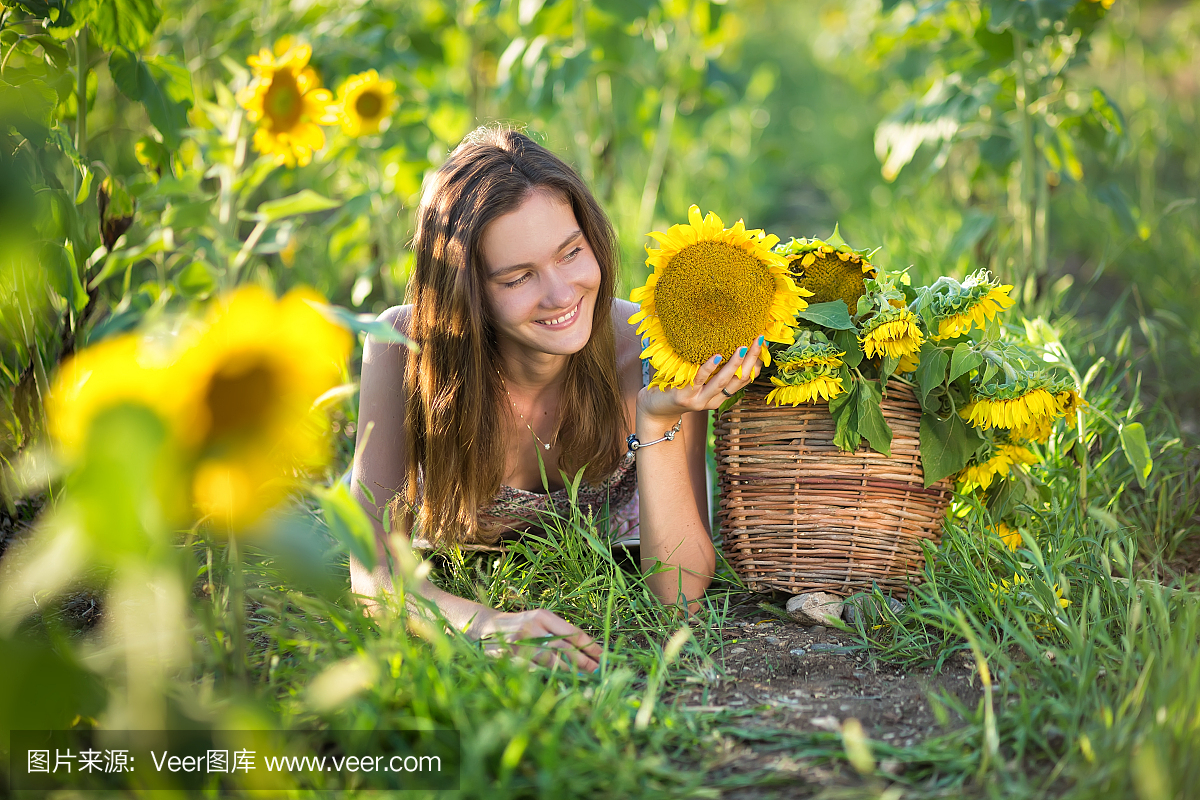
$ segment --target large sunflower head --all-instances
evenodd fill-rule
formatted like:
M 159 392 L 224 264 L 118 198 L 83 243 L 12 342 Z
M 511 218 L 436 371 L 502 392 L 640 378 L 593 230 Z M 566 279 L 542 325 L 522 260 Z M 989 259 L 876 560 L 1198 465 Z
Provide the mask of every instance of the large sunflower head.
M 256 74 L 250 85 L 238 93 L 238 101 L 246 109 L 248 120 L 259 123 L 253 139 L 255 150 L 266 155 L 274 155 L 278 163 L 290 166 L 304 166 L 310 162 L 313 152 L 325 146 L 325 136 L 320 126 L 338 124 L 338 109 L 330 92 L 320 87 L 320 80 L 308 63 L 311 56 L 311 47 L 305 43 L 289 46 L 279 58 L 266 48 L 246 60 Z
M 790 272 L 800 286 L 814 293 L 810 302 L 822 303 L 840 299 L 846 303 L 850 314 L 855 314 L 858 300 L 866 292 L 865 279 L 876 277 L 876 271 L 869 261 L 870 251 L 853 249 L 843 241 L 835 225 L 835 230 L 828 240 L 814 239 L 793 239 L 776 247 L 774 251 L 788 258 Z
M 383 125 L 390 117 L 396 102 L 395 95 L 396 85 L 394 81 L 381 80 L 376 70 L 369 71 L 351 76 L 339 88 L 338 94 L 342 128 L 347 135 L 355 137 L 378 133 Z
M 786 259 L 770 250 L 779 239 L 760 230 L 747 230 L 741 220 L 728 230 L 712 211 L 702 218 L 698 206 L 689 208 L 689 223 L 650 233 L 660 246 L 656 249 L 647 248 L 647 264 L 654 268 L 645 285 L 632 291 L 631 299 L 642 307 L 629 321 L 649 342 L 640 356 L 648 358 L 657 372 L 651 386 L 667 388 L 689 385 L 701 365 L 718 353 L 727 361 L 738 348 L 749 345 L 761 335 L 770 341 L 790 344 L 794 339 L 791 326 L 797 313 L 808 306 L 802 297 L 807 294 L 788 276 Z M 763 346 L 760 357 L 764 364 L 770 365 L 769 351 Z
M 1012 290 L 1012 285 L 1001 285 L 991 278 L 987 270 L 978 270 L 961 283 L 947 277 L 940 278 L 930 289 L 931 294 L 929 310 L 933 333 L 930 338 L 935 341 L 958 337 L 970 332 L 973 327 L 982 329 L 999 313 L 1014 305 L 1015 301 L 1007 294 Z
M 924 337 L 918 325 L 918 318 L 906 308 L 889 307 L 888 309 L 872 316 L 862 327 L 862 335 L 859 340 L 867 357 L 886 357 L 899 359 L 917 354 L 924 342 Z
M 199 510 L 240 526 L 252 520 L 282 497 L 294 467 L 319 464 L 324 454 L 322 422 L 311 413 L 314 400 L 338 383 L 350 346 L 349 333 L 325 320 L 307 301 L 320 299 L 314 292 L 296 289 L 277 302 L 263 289 L 248 287 L 239 290 L 214 310 L 203 333 L 194 341 L 173 369 L 177 385 L 186 387 L 192 426 L 186 438 L 199 459 L 192 488 Z

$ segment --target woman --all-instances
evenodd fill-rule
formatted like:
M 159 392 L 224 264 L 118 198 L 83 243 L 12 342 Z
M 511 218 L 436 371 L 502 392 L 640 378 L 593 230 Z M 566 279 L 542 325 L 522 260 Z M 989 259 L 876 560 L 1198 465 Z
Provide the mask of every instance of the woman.
M 719 355 L 706 362 L 691 386 L 664 391 L 645 387 L 638 337 L 627 320 L 638 307 L 614 297 L 617 250 L 610 222 L 576 173 L 557 157 L 517 131 L 483 127 L 464 140 L 426 185 L 418 213 L 407 305 L 389 309 L 380 317 L 421 344 L 419 353 L 367 338 L 361 375 L 359 429 L 352 480 L 359 501 L 379 520 L 391 499 L 390 517 L 406 535 L 415 531 L 434 544 L 488 542 L 521 524 L 510 512 L 514 494 L 535 500 L 542 487 L 539 456 L 554 490 L 562 487 L 554 476 L 584 469 L 584 497 L 636 488 L 642 569 L 666 568 L 648 577 L 649 586 L 665 604 L 687 603 L 701 596 L 711 581 L 716 558 L 709 531 L 704 459 L 707 413 L 754 377 L 761 337 L 723 365 Z M 419 591 L 437 604 L 448 621 L 473 637 L 547 641 L 533 657 L 546 665 L 560 658 L 580 669 L 595 670 L 601 650 L 585 633 L 547 610 L 503 613 L 426 584 Z M 371 571 L 352 563 L 353 591 L 370 598 L 392 586 L 385 565 Z M 387 537 L 376 523 L 381 559 Z M 644 445 L 626 445 L 631 433 Z

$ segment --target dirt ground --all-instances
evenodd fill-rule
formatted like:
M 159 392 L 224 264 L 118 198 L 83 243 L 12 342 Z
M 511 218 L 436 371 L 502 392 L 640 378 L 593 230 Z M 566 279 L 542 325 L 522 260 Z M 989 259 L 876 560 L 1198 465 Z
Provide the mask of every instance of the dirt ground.
M 983 693 L 972 660 L 951 658 L 936 675 L 932 669 L 904 670 L 872 659 L 854 635 L 829 627 L 805 627 L 768 613 L 757 604 L 767 599 L 757 595 L 742 604 L 722 631 L 724 678 L 716 683 L 683 690 L 669 698 L 685 709 L 711 713 L 732 712 L 738 728 L 805 732 L 838 731 L 846 719 L 858 719 L 868 738 L 907 748 L 944 731 L 930 707 L 930 694 L 956 697 L 968 708 L 975 708 Z M 749 742 L 730 747 L 717 774 L 743 774 L 767 770 L 778 774 L 779 784 L 726 793 L 729 798 L 808 797 L 832 785 L 860 785 L 850 771 L 794 758 L 771 744 Z M 899 770 L 899 764 L 881 763 L 883 771 Z M 951 725 L 959 721 L 951 711 Z

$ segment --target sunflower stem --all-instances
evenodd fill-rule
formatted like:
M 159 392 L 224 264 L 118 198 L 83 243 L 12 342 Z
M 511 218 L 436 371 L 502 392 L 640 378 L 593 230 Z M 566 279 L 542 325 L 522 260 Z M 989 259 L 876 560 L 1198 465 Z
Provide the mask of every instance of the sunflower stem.
M 245 612 L 245 591 L 241 557 L 236 535 L 231 528 L 228 532 L 228 556 L 232 567 L 229 586 L 229 600 L 233 617 L 233 630 L 231 634 L 233 649 L 233 674 L 238 682 L 245 682 L 246 675 L 245 629 L 246 625 Z
M 87 26 L 83 25 L 75 36 L 76 84 L 76 94 L 77 106 L 75 140 L 75 148 L 78 153 L 81 166 L 86 163 L 86 153 L 88 141 L 87 120 L 87 89 L 88 65 Z M 75 194 L 78 195 L 84 177 L 81 171 L 77 170 L 75 176 Z
M 246 263 L 253 249 L 265 231 L 268 224 L 266 220 L 260 220 L 245 241 L 239 251 L 231 265 L 234 281 L 236 283 L 237 274 L 242 266 Z
M 1022 250 L 1022 263 L 1025 285 L 1035 275 L 1034 250 L 1034 179 L 1036 154 L 1034 144 L 1033 121 L 1030 108 L 1031 100 L 1028 81 L 1027 56 L 1031 56 L 1027 48 L 1025 38 L 1014 31 L 1014 56 L 1016 63 L 1016 102 L 1020 131 L 1020 156 L 1019 161 L 1020 183 L 1020 201 L 1018 209 L 1018 221 Z M 1023 284 L 1022 293 L 1028 291 Z

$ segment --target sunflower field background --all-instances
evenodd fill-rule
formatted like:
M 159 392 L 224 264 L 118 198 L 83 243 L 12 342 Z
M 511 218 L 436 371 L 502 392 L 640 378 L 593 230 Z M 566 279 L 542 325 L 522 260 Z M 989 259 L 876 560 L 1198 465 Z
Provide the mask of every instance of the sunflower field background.
M 453 727 L 461 732 L 463 796 L 697 796 L 789 790 L 777 773 L 728 770 L 730 750 L 757 737 L 740 719 L 683 710 L 668 701 L 673 687 L 713 681 L 722 671 L 719 623 L 739 591 L 731 581 L 710 592 L 707 622 L 682 624 L 587 539 L 594 522 L 575 515 L 551 531 L 557 546 L 489 569 L 451 560 L 440 568 L 445 585 L 508 609 L 550 607 L 611 644 L 598 677 L 537 673 L 400 612 L 367 619 L 348 595 L 347 553 L 370 561 L 370 525 L 339 479 L 354 447 L 361 334 L 384 335 L 372 317 L 403 300 L 412 216 L 423 177 L 478 123 L 518 123 L 578 168 L 616 224 L 623 249 L 621 297 L 645 281 L 645 233 L 685 218 L 692 203 L 788 239 L 843 234 L 885 268 L 962 278 L 983 267 L 1014 289 L 1007 316 L 1084 385 L 1093 408 L 1141 428 L 1152 467 L 1131 462 L 1115 427 L 1097 421 L 1037 454 L 1039 496 L 1016 531 L 964 497 L 922 585 L 900 613 L 867 614 L 855 628 L 866 653 L 889 664 L 934 665 L 969 651 L 988 693 L 951 731 L 905 751 L 862 739 L 862 728 L 828 734 L 770 733 L 778 747 L 849 775 L 838 796 L 1189 797 L 1196 791 L 1200 696 L 1200 608 L 1194 588 L 1200 548 L 1200 125 L 1200 3 L 1117 0 L 383 0 L 369 3 L 310 0 L 0 0 L 0 676 L 0 729 L 166 727 L 322 731 Z M 67 612 L 81 597 L 99 608 L 99 625 Z M 406 586 L 429 568 L 400 564 Z M 273 478 L 275 495 L 244 491 Z M 904 770 L 876 768 L 885 753 Z

